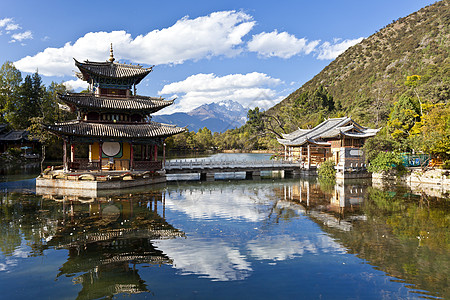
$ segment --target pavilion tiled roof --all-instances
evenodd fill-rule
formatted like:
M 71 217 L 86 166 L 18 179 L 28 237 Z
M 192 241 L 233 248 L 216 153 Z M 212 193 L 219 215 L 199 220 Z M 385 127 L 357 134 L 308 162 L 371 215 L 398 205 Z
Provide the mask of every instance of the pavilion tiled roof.
M 282 139 L 277 140 L 282 144 L 288 146 L 300 146 L 306 143 L 318 144 L 319 145 L 324 145 L 328 144 L 326 140 L 332 138 L 340 136 L 342 134 L 351 137 L 365 138 L 375 136 L 380 129 L 369 129 L 358 124 L 349 117 L 343 117 L 341 118 L 333 118 L 326 120 L 317 126 L 311 129 L 299 129 L 289 134 L 284 134 Z
M 78 120 L 61 123 L 57 123 L 53 125 L 43 125 L 46 129 L 58 135 L 69 136 L 88 137 L 103 138 L 140 139 L 164 137 L 171 136 L 185 131 L 185 128 L 181 128 L 174 125 L 163 124 L 155 122 L 151 122 L 143 124 L 98 123 L 93 123 Z
M 91 74 L 97 76 L 113 78 L 131 78 L 136 77 L 137 81 L 135 83 L 137 84 L 146 76 L 151 72 L 153 67 L 148 68 L 144 68 L 140 65 L 125 64 L 107 61 L 105 62 L 94 62 L 86 61 L 82 63 L 75 59 L 75 64 L 80 70 L 82 74 L 81 79 L 87 81 L 88 81 Z
M 29 131 L 23 130 L 13 130 L 6 133 L 0 134 L 0 143 L 1 141 L 6 142 L 12 142 L 27 141 L 31 140 L 29 138 Z
M 90 93 L 67 93 L 65 94 L 58 94 L 59 98 L 68 104 L 81 108 L 96 109 L 100 109 L 114 111 L 136 111 L 143 112 L 148 114 L 156 112 L 163 108 L 173 104 L 174 100 L 163 100 L 162 98 L 148 97 L 136 95 L 137 96 L 131 96 L 127 98 L 115 98 L 96 96 Z

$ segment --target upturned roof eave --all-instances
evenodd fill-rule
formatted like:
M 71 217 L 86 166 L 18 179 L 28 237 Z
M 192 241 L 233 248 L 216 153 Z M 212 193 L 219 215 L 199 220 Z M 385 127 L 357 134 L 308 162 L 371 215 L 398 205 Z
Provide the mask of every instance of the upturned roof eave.
M 73 136 L 85 138 L 101 138 L 125 140 L 130 140 L 137 139 L 141 140 L 145 139 L 149 140 L 159 138 L 165 138 L 185 131 L 185 128 L 179 127 L 172 125 L 153 122 L 142 124 L 131 124 L 127 125 L 118 123 L 96 123 L 84 122 L 79 120 L 67 121 L 69 122 L 57 123 L 52 125 L 42 124 L 43 128 L 58 136 Z
M 168 106 L 172 105 L 176 98 L 169 100 L 165 100 L 162 98 L 158 98 L 142 96 L 132 96 L 128 98 L 114 98 L 98 96 L 93 94 L 77 93 L 70 93 L 62 94 L 58 93 L 58 98 L 67 104 L 81 108 L 91 110 L 95 110 L 97 109 L 105 111 L 124 111 L 137 112 L 154 113 Z M 104 102 L 104 104 L 98 102 Z
M 306 139 L 300 142 L 294 143 L 296 142 L 291 142 L 287 140 L 283 139 L 277 139 L 280 143 L 286 146 L 297 147 L 301 147 L 308 144 L 320 146 L 331 146 L 331 144 L 327 142 L 315 141 L 317 140 L 310 139 Z
M 91 62 L 87 61 L 82 63 L 74 58 L 75 64 L 81 72 L 82 76 L 77 76 L 82 80 L 89 81 L 91 74 L 93 74 L 99 77 L 118 79 L 116 78 L 125 79 L 130 79 L 135 78 L 134 84 L 139 84 L 143 78 L 144 78 L 153 70 L 153 66 L 149 68 L 133 68 L 135 67 L 130 68 L 131 65 L 122 64 L 111 62 Z M 95 71 L 85 67 L 85 65 L 99 65 L 107 67 L 108 66 L 115 65 L 119 67 L 128 68 L 131 70 L 135 70 L 140 71 L 135 74 L 133 74 L 126 76 L 110 76 L 96 72 Z

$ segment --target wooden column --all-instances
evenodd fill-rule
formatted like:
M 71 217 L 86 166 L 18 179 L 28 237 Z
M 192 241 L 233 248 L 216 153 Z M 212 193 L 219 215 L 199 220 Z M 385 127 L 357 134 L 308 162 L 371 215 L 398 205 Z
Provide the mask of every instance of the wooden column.
M 63 140 L 63 171 L 66 172 L 68 171 L 67 158 L 67 144 L 66 140 Z
M 134 156 L 133 149 L 133 145 L 130 141 L 130 170 L 133 170 Z
M 71 158 L 70 156 L 71 162 L 74 162 L 74 144 L 72 143 L 70 144 L 71 154 Z
M 287 147 L 288 146 L 284 145 L 284 159 L 287 160 Z
M 101 141 L 97 142 L 99 143 L 99 170 L 101 173 L 102 169 L 102 143 Z
M 311 153 L 310 144 L 308 144 L 307 147 L 307 169 L 310 169 L 311 161 Z
M 303 158 L 303 147 L 300 147 L 300 161 L 302 164 Z
M 147 143 L 145 146 L 145 160 L 149 160 L 149 147 Z
M 165 191 L 163 191 L 162 206 L 163 204 L 163 220 L 165 220 Z
M 154 148 L 154 161 L 157 161 L 158 153 L 157 152 L 158 148 L 157 150 L 157 146 L 155 143 Z
M 163 166 L 165 166 L 165 160 L 166 162 L 165 155 L 165 148 L 166 144 L 164 140 L 163 143 Z
M 141 151 L 141 160 L 144 160 L 145 159 L 144 146 L 145 145 L 141 145 L 140 147 Z
M 307 192 L 306 190 L 307 194 L 306 192 L 307 202 L 307 207 L 309 207 L 310 201 L 310 190 L 309 181 L 304 182 L 306 183 L 306 188 Z
M 302 200 L 302 182 L 300 182 L 299 187 L 299 201 L 301 204 Z

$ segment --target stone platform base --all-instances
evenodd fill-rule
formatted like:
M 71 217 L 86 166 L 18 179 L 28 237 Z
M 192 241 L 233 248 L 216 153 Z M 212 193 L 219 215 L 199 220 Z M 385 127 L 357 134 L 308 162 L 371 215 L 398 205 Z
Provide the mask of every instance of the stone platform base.
M 157 176 L 159 177 L 148 178 L 144 178 L 128 180 L 108 181 L 84 180 L 77 181 L 73 180 L 60 179 L 56 179 L 36 178 L 36 187 L 57 188 L 79 189 L 90 190 L 103 190 L 120 189 L 140 186 L 166 182 L 166 176 Z
M 317 168 L 311 168 L 309 169 L 303 168 L 299 170 L 297 174 L 298 174 L 303 177 L 303 176 L 307 177 L 312 176 L 318 176 L 318 172 Z
M 366 171 L 367 172 L 347 172 L 341 173 L 343 172 L 337 172 L 336 175 L 336 179 L 363 179 L 372 178 L 372 174 Z
M 43 174 L 36 179 L 36 188 L 42 190 L 41 191 L 55 189 L 59 190 L 63 189 L 88 191 L 109 190 L 118 190 L 162 183 L 166 182 L 166 176 L 164 171 L 160 171 L 156 172 L 119 172 L 88 173 L 74 173 L 52 172 L 45 174 Z
M 450 193 L 450 171 L 437 169 L 435 170 L 422 171 L 417 168 L 410 168 L 410 173 L 400 177 L 393 173 L 389 174 L 383 173 L 373 173 L 373 181 L 376 186 L 381 187 L 400 184 L 405 184 L 410 187 L 412 191 L 419 193 L 424 192 L 428 195 L 443 198 L 447 198 Z

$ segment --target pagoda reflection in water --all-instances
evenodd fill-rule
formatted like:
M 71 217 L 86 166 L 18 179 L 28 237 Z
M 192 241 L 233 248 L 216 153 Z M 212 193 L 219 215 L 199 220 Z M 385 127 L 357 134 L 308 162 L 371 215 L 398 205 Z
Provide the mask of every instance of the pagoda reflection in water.
M 44 275 L 37 282 L 46 284 L 48 295 L 55 297 L 52 282 L 56 276 L 59 287 L 72 287 L 71 291 L 62 291 L 69 298 L 103 298 L 123 294 L 143 293 L 137 297 L 177 298 L 181 295 L 194 297 L 198 295 L 185 292 L 211 289 L 208 295 L 232 298 L 254 287 L 261 290 L 260 278 L 287 282 L 286 270 L 302 271 L 289 283 L 299 295 L 313 285 L 299 286 L 302 277 L 317 280 L 318 294 L 331 287 L 343 291 L 358 286 L 363 294 L 376 293 L 376 298 L 408 298 L 408 294 L 396 284 L 386 286 L 397 280 L 413 285 L 412 294 L 422 290 L 436 292 L 431 294 L 449 298 L 447 285 L 448 269 L 448 223 L 445 218 L 448 214 L 448 201 L 413 194 L 407 189 L 381 190 L 369 186 L 360 181 L 334 185 L 325 185 L 314 180 L 274 180 L 196 183 L 189 182 L 166 186 L 158 190 L 127 191 L 125 195 L 112 195 L 93 197 L 86 195 L 55 195 L 42 197 L 31 194 L 0 193 L 0 250 L 3 254 L 0 268 L 13 275 L 6 285 L 23 284 L 21 268 L 32 274 Z M 327 285 L 330 280 L 322 280 L 325 264 L 334 266 L 342 280 L 338 287 Z M 43 294 L 40 287 L 35 293 Z M 347 260 L 355 263 L 343 265 Z M 64 251 L 51 251 L 56 248 Z
M 47 246 L 66 249 L 70 252 L 67 261 L 60 267 L 58 276 L 74 277 L 73 282 L 84 286 L 78 295 L 78 299 L 87 299 L 108 297 L 120 293 L 131 294 L 149 292 L 144 280 L 140 277 L 136 268 L 136 264 L 160 265 L 173 263 L 169 257 L 153 246 L 153 240 L 168 239 L 184 236 L 184 233 L 176 229 L 164 219 L 165 211 L 163 190 L 155 190 L 149 193 L 93 198 L 74 196 L 47 195 L 42 197 L 60 202 L 60 209 L 61 215 L 58 221 L 56 233 L 48 239 Z

